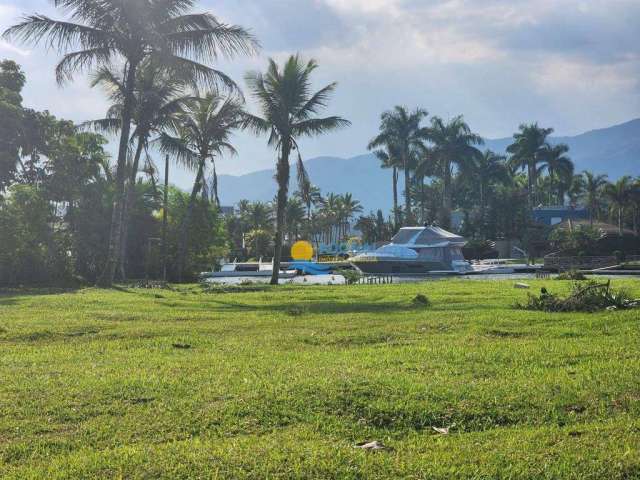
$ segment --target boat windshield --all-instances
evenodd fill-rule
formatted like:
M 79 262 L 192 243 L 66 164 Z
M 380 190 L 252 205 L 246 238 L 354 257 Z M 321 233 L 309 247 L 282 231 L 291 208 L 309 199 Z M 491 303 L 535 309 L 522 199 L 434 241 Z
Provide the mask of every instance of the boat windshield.
M 397 244 L 405 244 L 409 243 L 412 239 L 418 232 L 412 229 L 401 229 L 392 239 L 392 243 Z

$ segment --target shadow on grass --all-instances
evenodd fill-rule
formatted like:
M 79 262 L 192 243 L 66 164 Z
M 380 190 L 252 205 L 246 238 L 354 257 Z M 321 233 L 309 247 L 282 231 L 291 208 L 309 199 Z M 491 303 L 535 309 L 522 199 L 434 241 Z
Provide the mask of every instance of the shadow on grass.
M 10 300 L 14 300 L 22 297 L 45 296 L 75 293 L 86 287 L 84 286 L 75 286 L 71 287 L 27 287 L 5 288 L 0 288 L 0 305 Z
M 263 305 L 248 304 L 219 300 L 211 302 L 221 306 L 223 311 L 235 312 L 250 311 L 261 312 L 280 313 L 292 316 L 297 316 L 311 314 L 321 314 L 368 313 L 395 312 L 424 310 L 424 308 L 416 307 L 406 302 L 401 301 L 389 302 L 336 302 L 328 301 L 316 302 L 278 303 Z

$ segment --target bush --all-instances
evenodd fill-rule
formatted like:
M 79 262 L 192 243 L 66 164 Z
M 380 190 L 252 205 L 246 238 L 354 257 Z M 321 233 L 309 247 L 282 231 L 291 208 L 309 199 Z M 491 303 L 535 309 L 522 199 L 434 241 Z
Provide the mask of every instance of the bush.
M 418 294 L 412 299 L 412 304 L 417 307 L 429 307 L 431 306 L 431 302 L 428 297 L 422 294 Z
M 633 299 L 623 290 L 615 290 L 611 288 L 610 281 L 603 283 L 590 281 L 585 284 L 573 284 L 570 294 L 565 298 L 549 292 L 543 287 L 539 296 L 528 294 L 528 301 L 524 304 L 516 304 L 515 307 L 520 309 L 549 312 L 593 312 L 608 309 L 621 309 L 632 308 L 640 306 L 640 299 Z
M 362 277 L 361 273 L 358 270 L 354 269 L 346 269 L 340 272 L 344 277 L 347 284 L 350 285 L 356 284 Z
M 598 242 L 600 238 L 600 234 L 597 229 L 586 226 L 578 227 L 572 230 L 562 229 L 555 230 L 551 233 L 550 238 L 556 249 L 565 255 L 576 256 L 590 256 L 598 254 Z
M 587 278 L 582 272 L 575 270 L 570 270 L 559 274 L 556 278 L 556 280 L 566 280 L 579 281 L 583 281 L 587 280 Z

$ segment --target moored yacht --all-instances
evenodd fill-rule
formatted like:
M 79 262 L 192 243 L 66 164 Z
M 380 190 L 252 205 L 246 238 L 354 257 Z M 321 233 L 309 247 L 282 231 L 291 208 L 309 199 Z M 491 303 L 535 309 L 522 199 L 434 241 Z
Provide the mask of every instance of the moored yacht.
M 419 275 L 431 273 L 465 273 L 472 270 L 471 265 L 464 258 L 462 250 L 467 241 L 462 237 L 436 226 L 426 226 L 422 227 L 404 227 L 392 238 L 391 243 L 383 246 L 372 252 L 363 253 L 352 258 L 350 262 L 365 274 L 382 274 Z

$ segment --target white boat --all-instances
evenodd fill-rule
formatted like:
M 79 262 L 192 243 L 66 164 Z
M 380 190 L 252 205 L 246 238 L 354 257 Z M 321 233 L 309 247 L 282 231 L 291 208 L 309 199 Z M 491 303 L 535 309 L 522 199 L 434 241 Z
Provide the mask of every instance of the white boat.
M 242 263 L 236 262 L 223 264 L 220 271 L 204 272 L 200 274 L 201 279 L 205 280 L 215 278 L 248 277 L 246 278 L 261 277 L 272 277 L 273 269 L 272 263 L 265 263 L 260 260 L 259 262 L 246 262 Z M 297 274 L 297 270 L 290 270 L 280 269 L 279 278 L 288 279 L 295 277 Z
M 374 274 L 420 275 L 427 274 L 463 274 L 472 270 L 470 263 L 465 260 L 461 249 L 466 243 L 465 238 L 435 226 L 426 226 L 422 227 L 404 227 L 392 238 L 391 243 L 371 252 L 360 254 L 349 261 L 365 274 Z

